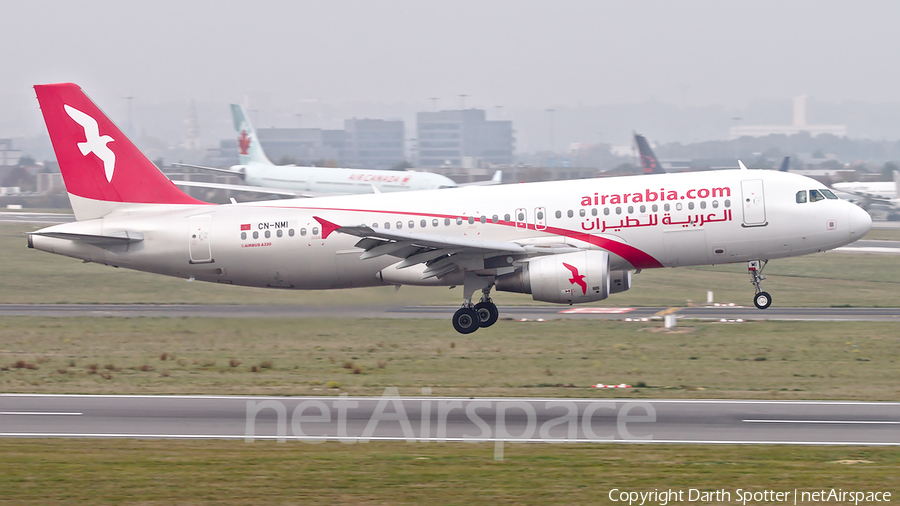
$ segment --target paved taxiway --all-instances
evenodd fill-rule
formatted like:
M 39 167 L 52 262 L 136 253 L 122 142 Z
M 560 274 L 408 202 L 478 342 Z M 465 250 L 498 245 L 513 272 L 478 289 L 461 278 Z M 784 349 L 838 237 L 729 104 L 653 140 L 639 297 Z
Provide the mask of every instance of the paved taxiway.
M 407 318 L 445 319 L 459 306 L 302 306 L 280 305 L 257 306 L 249 305 L 201 305 L 107 304 L 0 304 L 0 316 L 70 317 L 75 316 L 102 317 L 145 317 L 280 318 L 330 317 Z M 680 318 L 710 320 L 737 320 L 868 321 L 900 321 L 900 308 L 827 308 L 805 307 L 801 308 L 775 307 L 762 311 L 754 307 L 734 306 L 703 306 L 680 308 L 642 307 L 638 308 L 583 306 L 535 305 L 531 306 L 500 306 L 501 318 L 526 319 L 591 319 L 618 320 L 660 317 L 664 312 L 673 311 Z
M 204 438 L 320 440 L 359 440 L 583 442 L 802 444 L 900 445 L 900 403 L 797 401 L 565 399 L 485 399 L 418 397 L 398 397 L 389 397 L 242 397 L 220 396 L 104 396 L 0 394 L 0 437 Z

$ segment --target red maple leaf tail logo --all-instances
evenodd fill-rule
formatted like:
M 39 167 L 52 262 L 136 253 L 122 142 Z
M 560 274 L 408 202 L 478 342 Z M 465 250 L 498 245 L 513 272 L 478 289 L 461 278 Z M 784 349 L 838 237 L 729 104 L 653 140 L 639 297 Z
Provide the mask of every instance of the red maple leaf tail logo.
M 584 295 L 586 295 L 587 288 L 587 284 L 584 280 L 585 276 L 584 275 L 580 275 L 577 268 L 569 264 L 563 262 L 562 265 L 566 268 L 571 272 L 573 277 L 569 279 L 569 282 L 574 285 L 575 284 L 579 285 L 582 289 Z
M 248 150 L 251 144 L 251 140 L 246 131 L 242 130 L 239 138 L 238 139 L 239 147 L 240 151 L 240 155 L 248 155 Z

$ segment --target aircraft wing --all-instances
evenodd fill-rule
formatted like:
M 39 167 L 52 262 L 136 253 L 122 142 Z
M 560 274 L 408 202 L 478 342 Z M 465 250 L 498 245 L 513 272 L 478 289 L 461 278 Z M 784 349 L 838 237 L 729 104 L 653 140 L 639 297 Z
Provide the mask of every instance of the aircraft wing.
M 308 192 L 304 192 L 282 189 L 243 185 L 236 185 L 221 183 L 217 183 L 193 181 L 187 181 L 171 180 L 176 186 L 193 187 L 239 191 L 254 193 L 261 193 L 297 197 L 303 197 L 307 198 L 323 196 L 323 194 Z
M 366 225 L 352 226 L 341 226 L 314 215 L 314 217 L 322 226 L 322 239 L 335 232 L 361 237 L 355 246 L 364 250 L 360 258 L 362 260 L 387 255 L 403 260 L 396 266 L 400 269 L 423 263 L 427 266 L 422 276 L 423 280 L 435 276 L 440 277 L 453 271 L 462 266 L 470 270 L 490 269 L 492 263 L 489 259 L 497 257 L 512 257 L 514 261 L 536 256 L 575 251 L 577 248 L 563 243 L 547 244 L 522 244 L 511 242 L 439 236 L 396 230 L 374 229 Z M 510 262 L 497 262 L 496 267 L 509 266 Z

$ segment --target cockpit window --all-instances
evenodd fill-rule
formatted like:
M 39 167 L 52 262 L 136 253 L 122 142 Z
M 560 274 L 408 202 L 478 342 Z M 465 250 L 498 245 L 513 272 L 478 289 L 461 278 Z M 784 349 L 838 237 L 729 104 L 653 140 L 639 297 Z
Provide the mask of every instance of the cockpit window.
M 835 200 L 839 198 L 830 190 L 826 189 L 821 189 L 823 190 L 820 190 L 822 194 L 824 194 L 827 199 L 830 199 Z
M 810 202 L 814 202 L 822 200 L 826 199 L 825 198 L 820 192 L 821 191 L 817 190 L 814 189 L 809 191 L 809 198 Z
M 799 203 L 806 203 L 807 201 L 807 192 L 804 190 L 802 190 L 797 192 L 796 197 L 796 202 Z

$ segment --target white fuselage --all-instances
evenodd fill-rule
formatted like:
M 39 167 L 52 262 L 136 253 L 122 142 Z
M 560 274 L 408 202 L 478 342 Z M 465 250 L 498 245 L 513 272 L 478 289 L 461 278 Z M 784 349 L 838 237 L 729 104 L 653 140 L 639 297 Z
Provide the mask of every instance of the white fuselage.
M 32 247 L 89 261 L 179 277 L 248 286 L 311 289 L 349 288 L 386 284 L 379 273 L 401 259 L 387 255 L 361 260 L 362 250 L 354 246 L 361 238 L 337 232 L 324 237 L 318 217 L 343 226 L 360 225 L 419 235 L 535 245 L 566 244 L 584 249 L 609 250 L 612 270 L 716 264 L 796 256 L 835 248 L 859 239 L 871 225 L 867 214 L 852 203 L 839 200 L 797 203 L 796 192 L 821 188 L 815 180 L 789 173 L 733 170 L 552 182 L 414 192 L 327 197 L 213 206 L 177 206 L 145 205 L 96 219 L 54 226 L 35 233 Z M 139 234 L 142 241 L 117 245 L 98 245 L 43 235 L 52 232 L 93 235 Z M 400 284 L 458 284 L 454 276 L 417 281 L 417 276 L 411 275 Z
M 375 170 L 337 168 L 266 165 L 252 162 L 246 165 L 235 166 L 231 169 L 244 173 L 246 185 L 275 188 L 319 194 L 359 194 L 374 193 L 373 188 L 382 193 L 415 190 L 424 190 L 457 187 L 456 183 L 445 176 L 426 172 Z

